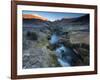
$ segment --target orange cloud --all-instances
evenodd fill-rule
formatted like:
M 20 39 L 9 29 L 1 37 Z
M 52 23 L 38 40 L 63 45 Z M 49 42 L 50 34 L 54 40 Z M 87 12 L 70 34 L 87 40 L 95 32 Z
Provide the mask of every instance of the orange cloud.
M 49 19 L 43 17 L 36 14 L 32 15 L 34 14 L 24 14 L 21 16 L 25 19 L 38 19 L 46 21 Z

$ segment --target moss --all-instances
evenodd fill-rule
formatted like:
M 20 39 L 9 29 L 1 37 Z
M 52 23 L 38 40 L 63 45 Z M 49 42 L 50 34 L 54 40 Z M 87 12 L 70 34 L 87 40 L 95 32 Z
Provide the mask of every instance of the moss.
M 41 40 L 37 41 L 36 47 L 38 47 L 42 48 L 42 47 L 47 45 L 48 44 L 48 40 L 45 39 L 47 38 L 42 38 Z
M 50 54 L 51 58 L 51 63 L 53 66 L 54 67 L 61 67 L 61 65 L 59 63 L 55 54 Z

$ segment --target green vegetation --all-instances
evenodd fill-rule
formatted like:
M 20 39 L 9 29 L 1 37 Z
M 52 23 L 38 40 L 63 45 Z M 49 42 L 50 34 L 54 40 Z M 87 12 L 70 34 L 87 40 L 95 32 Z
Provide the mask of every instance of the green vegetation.
M 51 64 L 55 67 L 61 67 L 61 66 L 58 62 L 57 58 L 55 54 L 50 54 L 50 55 L 52 59 L 51 60 Z

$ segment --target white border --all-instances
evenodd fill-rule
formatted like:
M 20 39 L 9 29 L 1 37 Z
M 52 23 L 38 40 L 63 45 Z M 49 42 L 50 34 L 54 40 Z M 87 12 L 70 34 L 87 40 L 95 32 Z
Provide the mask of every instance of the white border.
M 88 71 L 94 71 L 94 15 L 94 11 L 95 10 L 91 9 L 92 10 L 88 9 L 72 8 L 68 8 L 52 7 L 36 6 L 30 6 L 22 5 L 18 5 L 17 8 L 17 46 L 18 44 L 17 49 L 17 75 L 36 74 L 41 74 L 50 73 L 54 73 L 69 72 L 73 72 Z M 93 43 L 93 44 L 90 44 L 90 54 L 91 52 L 90 57 L 90 66 L 86 66 L 74 67 L 69 67 L 65 68 L 67 67 L 51 68 L 43 68 L 27 69 L 22 69 L 22 10 L 26 10 L 37 11 L 44 11 L 59 12 L 66 12 L 81 13 L 89 13 L 90 15 L 90 43 Z

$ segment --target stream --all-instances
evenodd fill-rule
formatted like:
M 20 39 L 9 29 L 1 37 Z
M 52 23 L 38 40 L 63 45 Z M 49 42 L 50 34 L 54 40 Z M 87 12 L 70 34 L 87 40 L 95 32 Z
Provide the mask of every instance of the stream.
M 57 59 L 61 66 L 64 67 L 75 65 L 75 61 L 79 60 L 78 59 L 77 54 L 76 56 L 74 51 L 72 51 L 74 50 L 68 47 L 65 47 L 64 44 L 60 44 L 58 43 L 60 38 L 60 36 L 56 34 L 52 34 L 51 37 L 51 39 L 49 41 L 51 45 L 54 45 L 59 44 L 59 48 L 58 46 L 54 51 L 55 51 L 55 55 L 57 56 Z

